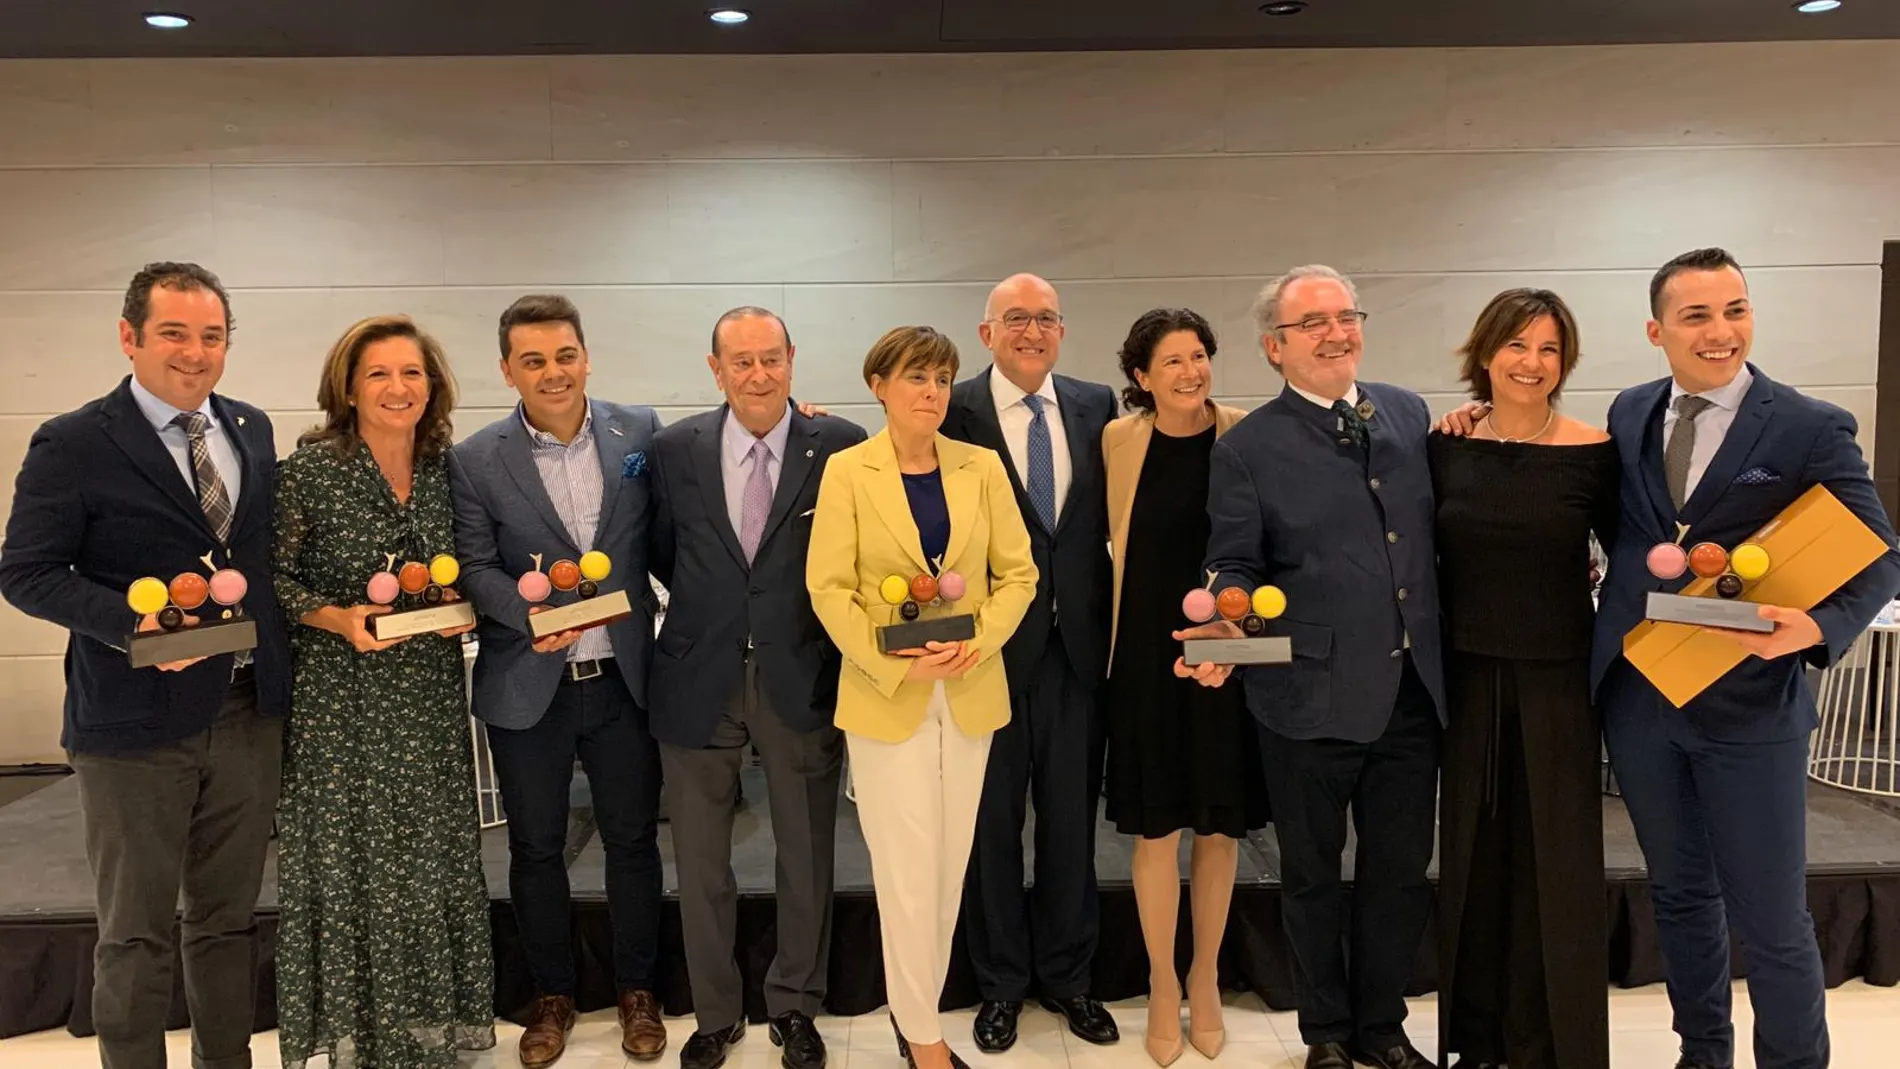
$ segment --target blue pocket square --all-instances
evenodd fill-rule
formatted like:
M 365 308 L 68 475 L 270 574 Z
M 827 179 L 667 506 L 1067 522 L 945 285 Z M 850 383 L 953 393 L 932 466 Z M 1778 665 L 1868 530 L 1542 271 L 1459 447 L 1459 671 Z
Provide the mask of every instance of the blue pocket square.
M 1767 485 L 1781 481 L 1780 474 L 1770 469 L 1760 466 L 1754 466 L 1738 474 L 1734 480 L 1735 485 L 1754 486 Z
M 623 463 L 622 478 L 640 478 L 646 472 L 646 457 L 644 451 L 635 451 L 626 456 Z

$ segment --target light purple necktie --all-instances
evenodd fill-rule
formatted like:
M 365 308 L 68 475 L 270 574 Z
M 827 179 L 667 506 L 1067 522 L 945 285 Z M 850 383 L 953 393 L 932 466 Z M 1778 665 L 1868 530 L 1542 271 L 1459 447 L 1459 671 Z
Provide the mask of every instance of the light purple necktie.
M 763 440 L 756 440 L 749 454 L 753 467 L 744 488 L 742 497 L 740 541 L 749 565 L 752 561 L 761 541 L 773 497 L 773 489 L 768 471 L 769 449 Z

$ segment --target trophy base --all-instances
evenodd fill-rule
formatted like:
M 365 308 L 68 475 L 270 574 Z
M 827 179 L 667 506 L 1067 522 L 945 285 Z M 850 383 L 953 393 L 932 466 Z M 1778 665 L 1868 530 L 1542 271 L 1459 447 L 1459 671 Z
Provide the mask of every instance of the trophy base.
M 1651 592 L 1647 597 L 1646 620 L 1761 633 L 1772 633 L 1777 625 L 1772 621 L 1762 619 L 1758 614 L 1759 604 L 1754 602 Z
M 1190 666 L 1206 663 L 1234 665 L 1285 664 L 1292 660 L 1289 637 L 1281 636 L 1232 639 L 1190 639 L 1183 642 L 1183 662 Z
M 562 631 L 586 629 L 608 623 L 632 615 L 632 605 L 625 590 L 603 594 L 568 605 L 533 614 L 528 617 L 529 630 L 535 639 L 545 638 Z
M 471 625 L 476 621 L 476 615 L 472 602 L 458 601 L 439 605 L 371 616 L 366 619 L 366 629 L 375 639 L 382 640 L 408 637 Z
M 880 652 L 888 654 L 897 650 L 922 648 L 931 641 L 943 643 L 970 640 L 975 637 L 974 616 L 970 614 L 959 614 L 951 616 L 885 626 L 877 628 L 877 640 Z
M 214 620 L 173 631 L 147 631 L 128 636 L 127 649 L 131 668 L 144 668 L 165 663 L 224 655 L 254 649 L 257 644 L 256 622 L 248 616 L 227 620 Z

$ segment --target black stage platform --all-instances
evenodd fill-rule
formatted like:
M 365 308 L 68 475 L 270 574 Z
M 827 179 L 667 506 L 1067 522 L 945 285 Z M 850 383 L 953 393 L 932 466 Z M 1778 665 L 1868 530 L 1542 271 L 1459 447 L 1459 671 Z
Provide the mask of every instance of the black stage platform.
M 0 809 L 0 1037 L 56 1028 L 90 1035 L 91 951 L 96 935 L 75 782 L 68 778 Z M 1870 798 L 1811 784 L 1809 888 L 1830 987 L 1857 976 L 1882 987 L 1900 983 L 1900 809 Z M 1223 984 L 1256 990 L 1274 1010 L 1294 1007 L 1288 953 L 1279 920 L 1278 850 L 1271 827 L 1243 844 L 1222 969 Z M 853 806 L 841 806 L 829 1012 L 854 1016 L 883 1005 L 880 944 L 866 852 Z M 1663 979 L 1642 861 L 1620 801 L 1605 797 L 1607 908 L 1611 923 L 1611 977 L 1622 986 L 1639 986 Z M 1129 841 L 1103 824 L 1096 855 L 1102 902 L 1094 994 L 1110 1001 L 1144 994 L 1148 969 L 1129 880 Z M 766 806 L 754 803 L 736 822 L 735 867 L 741 892 L 740 945 L 750 1014 L 762 1020 L 760 986 L 774 940 L 772 898 L 773 845 Z M 601 851 L 590 820 L 583 781 L 576 785 L 570 852 L 583 1011 L 612 1005 Z M 532 996 L 507 899 L 505 828 L 483 833 L 498 963 L 497 1016 L 516 1016 Z M 257 1029 L 275 1027 L 273 957 L 277 892 L 273 872 L 268 872 L 260 905 Z M 677 912 L 671 911 L 663 932 L 661 997 L 669 1014 L 688 1014 L 692 1007 L 680 951 Z M 945 994 L 946 1008 L 977 1001 L 966 960 L 954 961 Z M 1435 990 L 1435 935 L 1427 933 L 1414 994 Z M 676 889 L 668 827 L 661 826 L 669 897 Z M 747 796 L 763 800 L 765 787 L 756 770 L 748 770 Z M 1180 948 L 1183 970 L 1189 945 L 1184 896 Z M 187 1024 L 181 996 L 174 1007 L 172 1028 Z

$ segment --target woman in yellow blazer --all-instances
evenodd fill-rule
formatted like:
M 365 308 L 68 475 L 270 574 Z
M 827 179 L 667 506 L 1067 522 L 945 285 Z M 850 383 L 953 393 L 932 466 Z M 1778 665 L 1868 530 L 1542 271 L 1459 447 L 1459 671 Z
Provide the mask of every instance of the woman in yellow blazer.
M 886 430 L 831 457 L 822 477 L 808 554 L 807 581 L 815 613 L 843 655 L 835 723 L 846 735 L 859 818 L 869 850 L 880 916 L 888 998 L 900 1053 L 917 1069 L 968 1069 L 944 1042 L 937 1011 L 952 946 L 992 733 L 1010 720 L 1009 692 L 1001 650 L 1028 610 L 1038 577 L 1028 534 L 1000 457 L 991 450 L 951 440 L 939 434 L 959 362 L 954 343 L 929 327 L 900 327 L 880 338 L 865 358 L 864 378 L 886 411 Z M 877 629 L 902 622 L 907 597 L 925 620 L 959 613 L 974 616 L 974 638 L 881 653 Z
M 1183 1051 L 1181 1019 L 1182 988 L 1174 967 L 1180 892 L 1178 842 L 1181 831 L 1192 830 L 1191 885 L 1194 955 L 1187 979 L 1191 1043 L 1211 1059 L 1224 1041 L 1216 966 L 1235 878 L 1238 837 L 1266 823 L 1266 796 L 1255 732 L 1238 688 L 1208 688 L 1174 676 L 1172 666 L 1182 646 L 1170 633 L 1189 624 L 1181 611 L 1184 595 L 1207 582 L 1201 567 L 1210 530 L 1206 505 L 1211 447 L 1245 413 L 1210 401 L 1215 338 L 1205 319 L 1189 309 L 1156 309 L 1135 321 L 1119 354 L 1128 383 L 1123 402 L 1135 412 L 1108 424 L 1103 432 L 1114 590 L 1109 684 L 1104 702 L 1109 734 L 1107 815 L 1122 833 L 1136 836 L 1131 876 L 1151 966 L 1147 1051 L 1159 1065 L 1170 1065 Z

